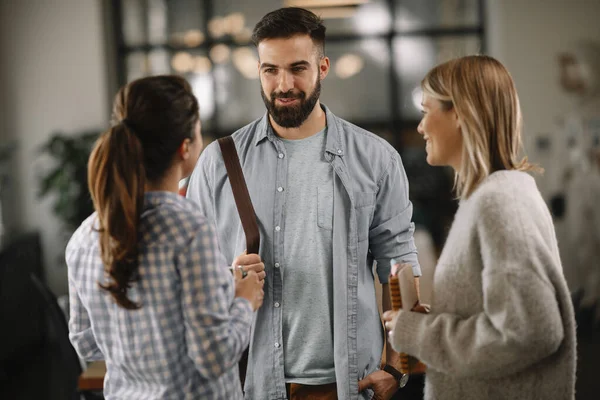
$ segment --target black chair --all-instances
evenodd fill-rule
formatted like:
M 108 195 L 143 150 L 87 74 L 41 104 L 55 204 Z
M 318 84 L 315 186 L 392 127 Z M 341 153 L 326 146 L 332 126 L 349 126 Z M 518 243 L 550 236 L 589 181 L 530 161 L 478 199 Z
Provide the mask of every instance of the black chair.
M 30 273 L 34 267 L 26 262 L 18 246 L 9 246 L 0 253 L 0 320 L 2 324 L 0 331 L 0 399 L 33 399 L 44 398 L 44 392 L 37 382 L 38 377 L 43 376 L 45 370 L 40 358 L 43 353 L 45 337 L 44 311 L 43 302 L 36 290 L 30 277 Z M 34 245 L 28 258 L 31 259 L 36 250 Z
M 91 393 L 78 393 L 78 380 L 82 370 L 79 359 L 68 338 L 68 326 L 64 315 L 54 295 L 49 289 L 36 275 L 25 270 L 4 265 L 2 277 L 8 280 L 2 281 L 1 304 L 3 329 L 1 345 L 0 374 L 0 399 L 23 400 L 81 400 L 82 394 L 86 400 L 100 398 Z M 8 285 L 12 290 L 7 290 Z
M 77 389 L 78 379 L 81 372 L 80 361 L 68 338 L 68 329 L 65 316 L 57 302 L 56 298 L 44 282 L 40 234 L 32 231 L 14 238 L 0 249 L 0 399 L 22 400 L 33 400 L 38 399 L 49 400 L 58 399 L 63 400 L 80 399 Z M 101 398 L 91 393 L 83 393 L 86 399 Z
M 73 399 L 80 400 L 82 395 L 85 400 L 103 400 L 102 392 L 88 391 L 79 392 L 78 387 L 78 381 L 82 371 L 80 360 L 68 337 L 68 325 L 64 314 L 58 303 L 56 298 L 46 285 L 31 273 L 31 280 L 44 302 L 46 327 L 45 346 L 49 361 L 49 368 L 47 372 L 45 381 L 48 392 L 53 397 L 45 397 L 45 399 Z
M 48 389 L 47 399 L 75 400 L 81 398 L 78 389 L 78 379 L 82 372 L 82 368 L 77 354 L 69 340 L 68 326 L 63 312 L 58 303 L 56 298 L 46 285 L 32 273 L 30 277 L 34 288 L 42 302 L 44 313 L 44 330 L 43 363 L 47 368 L 43 377 L 39 377 L 38 382 Z

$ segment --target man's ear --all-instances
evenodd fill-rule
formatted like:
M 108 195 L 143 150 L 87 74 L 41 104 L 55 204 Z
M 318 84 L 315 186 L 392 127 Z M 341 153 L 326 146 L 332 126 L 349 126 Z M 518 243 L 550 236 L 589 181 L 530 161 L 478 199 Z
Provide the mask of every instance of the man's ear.
M 330 59 L 326 56 L 324 56 L 320 59 L 319 64 L 319 68 L 320 80 L 322 80 L 326 78 L 330 69 Z

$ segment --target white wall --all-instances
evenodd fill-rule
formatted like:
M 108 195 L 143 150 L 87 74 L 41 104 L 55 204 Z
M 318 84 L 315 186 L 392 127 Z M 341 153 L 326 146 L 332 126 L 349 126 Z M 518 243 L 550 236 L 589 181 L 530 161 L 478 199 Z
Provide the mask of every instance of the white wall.
M 571 48 L 574 42 L 586 39 L 600 41 L 600 0 L 489 0 L 487 13 L 489 54 L 496 57 L 506 65 L 515 80 L 520 97 L 524 121 L 524 144 L 530 159 L 546 169 L 545 174 L 536 177 L 539 188 L 547 201 L 566 188 L 560 178 L 569 160 L 565 147 L 566 140 L 559 120 L 567 114 L 581 109 L 580 100 L 565 92 L 559 85 L 559 64 L 556 55 Z M 571 237 L 590 231 L 591 227 L 568 222 L 575 216 L 566 214 L 554 222 L 566 279 L 573 290 L 580 288 L 583 271 L 579 265 L 573 262 L 573 251 L 580 250 L 572 247 Z M 550 147 L 545 150 L 538 149 L 535 142 L 539 136 L 550 139 Z M 568 196 L 581 196 L 577 192 Z
M 557 135 L 561 134 L 557 129 L 557 118 L 576 107 L 576 99 L 562 90 L 559 85 L 559 65 L 556 58 L 559 53 L 569 49 L 573 42 L 582 39 L 595 39 L 600 42 L 600 0 L 488 0 L 487 14 L 488 40 L 488 53 L 497 58 L 506 65 L 515 80 L 520 97 L 524 121 L 524 143 L 530 159 L 543 165 L 562 161 L 551 158 L 551 153 L 537 150 L 535 145 L 536 137 L 545 135 L 551 139 L 551 145 L 558 145 Z M 537 179 L 541 189 L 545 191 L 548 184 L 543 176 Z
M 105 128 L 107 124 L 109 111 L 107 69 L 102 22 L 102 5 L 100 0 L 9 0 L 0 2 L 0 50 L 2 55 L 0 63 L 0 139 L 18 139 L 19 147 L 14 158 L 12 195 L 6 201 L 4 213 L 9 224 L 20 231 L 39 230 L 42 236 L 46 273 L 51 288 L 59 295 L 67 292 L 66 269 L 61 261 L 64 243 L 59 233 L 59 222 L 53 215 L 48 200 L 41 202 L 37 196 L 37 171 L 47 166 L 48 160 L 38 159 L 37 148 L 55 131 L 74 133 L 87 129 Z

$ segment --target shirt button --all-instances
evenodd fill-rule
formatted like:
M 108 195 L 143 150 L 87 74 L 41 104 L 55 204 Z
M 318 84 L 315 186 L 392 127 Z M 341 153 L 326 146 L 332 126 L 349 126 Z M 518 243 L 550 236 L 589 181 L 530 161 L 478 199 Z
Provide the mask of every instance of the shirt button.
M 342 154 L 342 150 L 340 149 L 338 149 L 337 152 L 338 154 Z
M 280 343 L 276 342 L 275 342 L 274 346 L 275 348 L 279 348 L 280 347 Z
M 279 153 L 278 156 L 279 160 L 280 159 L 284 158 L 284 154 L 283 153 Z
M 279 308 L 280 307 L 280 303 L 279 302 L 275 302 L 274 305 L 275 308 Z
M 282 192 L 283 191 L 283 187 L 278 187 L 277 190 L 278 192 Z
M 279 268 L 280 266 L 280 264 L 279 263 L 275 263 L 274 266 L 275 268 Z
M 276 226 L 275 229 L 275 231 L 279 232 L 281 230 L 280 226 Z

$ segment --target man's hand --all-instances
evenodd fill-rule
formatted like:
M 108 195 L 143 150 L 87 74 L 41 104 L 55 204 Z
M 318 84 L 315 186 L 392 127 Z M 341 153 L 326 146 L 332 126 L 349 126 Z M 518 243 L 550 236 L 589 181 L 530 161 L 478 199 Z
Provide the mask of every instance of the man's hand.
M 375 393 L 374 400 L 389 400 L 399 388 L 397 380 L 390 374 L 382 370 L 378 370 L 367 376 L 363 380 L 359 381 L 358 388 L 359 393 L 370 387 Z

